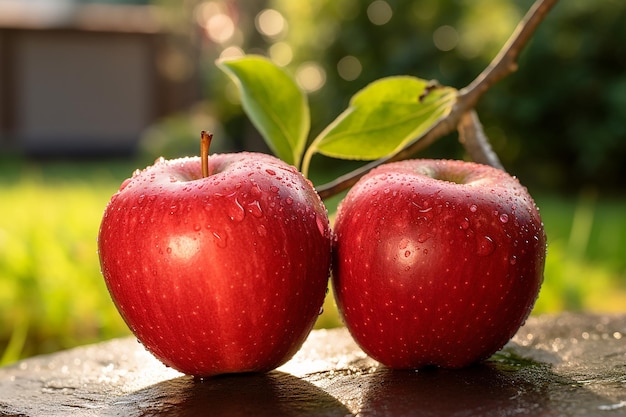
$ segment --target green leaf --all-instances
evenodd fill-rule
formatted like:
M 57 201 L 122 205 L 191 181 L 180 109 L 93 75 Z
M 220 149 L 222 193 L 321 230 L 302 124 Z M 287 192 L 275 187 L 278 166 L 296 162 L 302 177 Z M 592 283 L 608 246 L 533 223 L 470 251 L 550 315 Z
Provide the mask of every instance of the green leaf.
M 315 139 L 308 150 L 303 164 L 307 166 L 313 153 L 319 153 L 335 158 L 361 160 L 374 160 L 396 153 L 410 142 L 426 133 L 435 122 L 449 113 L 456 100 L 456 89 L 435 85 L 426 80 L 407 76 L 397 76 L 380 79 L 370 84 L 353 96 L 348 108 Z
M 240 91 L 243 109 L 275 155 L 286 162 L 299 167 L 310 127 L 310 113 L 306 95 L 298 86 L 292 77 L 279 67 L 264 57 L 252 55 L 248 55 L 240 58 L 218 61 L 217 65 L 235 81 Z

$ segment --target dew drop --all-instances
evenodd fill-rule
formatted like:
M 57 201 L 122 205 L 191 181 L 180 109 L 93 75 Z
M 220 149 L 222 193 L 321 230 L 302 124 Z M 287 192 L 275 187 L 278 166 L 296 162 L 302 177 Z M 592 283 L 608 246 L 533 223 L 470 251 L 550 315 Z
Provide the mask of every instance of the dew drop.
M 291 197 L 287 197 L 285 200 L 286 204 L 291 205 L 293 204 L 293 199 Z
M 316 223 L 319 231 L 322 236 L 325 237 L 326 235 L 326 223 L 323 218 L 319 217 L 321 216 L 316 215 Z
M 404 238 L 400 241 L 398 248 L 399 246 L 399 249 L 406 249 L 409 243 L 408 239 Z
M 499 218 L 502 223 L 505 224 L 509 221 L 509 216 L 505 213 L 504 213 L 500 215 Z
M 410 250 L 406 250 L 404 253 L 404 256 L 408 258 L 411 254 L 411 251 Z
M 257 184 L 255 184 L 251 187 L 250 191 L 251 195 L 255 197 L 256 198 L 260 197 L 262 194 L 262 192 L 260 188 Z
M 469 220 L 470 219 L 464 218 L 461 223 L 460 226 L 461 229 L 466 230 L 468 229 L 470 225 Z
M 266 169 L 266 171 L 268 174 L 273 176 L 277 174 L 276 173 L 274 170 L 270 169 Z
M 129 183 L 131 182 L 131 178 L 128 178 L 124 180 L 120 186 L 119 190 L 121 191 L 125 188 L 126 188 Z
M 515 265 L 517 261 L 517 258 L 514 254 L 512 257 L 511 255 L 510 261 L 509 261 L 511 265 Z
M 133 171 L 132 176 L 133 177 L 139 176 L 138 175 L 142 172 L 138 169 L 137 169 Z
M 194 226 L 194 231 L 200 231 L 202 227 L 200 226 L 202 225 L 196 224 Z
M 257 228 L 257 234 L 258 232 L 259 236 L 264 237 L 267 235 L 267 230 L 265 226 L 263 225 L 259 225 Z
M 418 236 L 417 240 L 419 243 L 423 243 L 427 241 L 430 237 L 430 235 L 426 233 L 423 233 Z
M 218 247 L 223 248 L 225 248 L 227 245 L 227 241 L 226 237 L 222 237 L 221 235 L 216 232 L 214 232 L 212 233 L 215 238 L 216 243 Z
M 475 213 L 477 210 L 477 206 L 475 204 L 471 204 L 469 208 L 470 212 Z
M 166 250 L 167 253 L 170 254 L 172 253 L 172 249 L 171 247 L 167 247 Z
M 276 186 L 270 186 L 270 191 L 274 193 L 277 193 L 279 190 L 280 189 Z
M 262 217 L 263 213 L 262 208 L 261 210 L 260 202 L 256 200 L 255 200 L 247 205 L 248 210 L 253 216 L 258 218 Z
M 138 197 L 137 203 L 140 204 L 142 204 L 145 198 L 145 196 L 146 195 L 142 194 Z
M 480 256 L 485 256 L 489 255 L 494 252 L 496 246 L 492 238 L 488 236 L 483 236 L 478 238 L 478 242 L 477 253 Z
M 236 197 L 232 202 L 232 204 L 229 204 L 228 209 L 228 215 L 230 219 L 234 221 L 239 222 L 243 220 L 245 216 L 245 211 L 243 207 Z

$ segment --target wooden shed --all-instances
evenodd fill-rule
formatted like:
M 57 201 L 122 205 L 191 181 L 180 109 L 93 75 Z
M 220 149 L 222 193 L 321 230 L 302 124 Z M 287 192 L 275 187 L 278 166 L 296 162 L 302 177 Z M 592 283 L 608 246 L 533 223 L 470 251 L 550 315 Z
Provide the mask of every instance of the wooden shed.
M 40 155 L 92 154 L 99 155 L 132 153 L 142 131 L 161 116 L 182 109 L 198 99 L 200 92 L 193 48 L 179 39 L 174 42 L 160 23 L 157 9 L 151 6 L 105 5 L 75 5 L 66 10 L 52 12 L 33 9 L 30 2 L 0 3 L 0 149 Z

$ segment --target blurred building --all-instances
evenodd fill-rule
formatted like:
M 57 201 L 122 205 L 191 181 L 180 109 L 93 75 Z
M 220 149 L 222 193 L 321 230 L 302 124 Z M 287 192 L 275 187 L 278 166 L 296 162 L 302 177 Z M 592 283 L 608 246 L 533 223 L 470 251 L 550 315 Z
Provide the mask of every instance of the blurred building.
M 9 151 L 33 155 L 120 154 L 132 152 L 143 130 L 160 117 L 185 107 L 198 99 L 200 90 L 193 48 L 189 40 L 173 39 L 164 26 L 156 8 L 146 5 L 80 4 L 70 0 L 0 0 L 0 153 Z

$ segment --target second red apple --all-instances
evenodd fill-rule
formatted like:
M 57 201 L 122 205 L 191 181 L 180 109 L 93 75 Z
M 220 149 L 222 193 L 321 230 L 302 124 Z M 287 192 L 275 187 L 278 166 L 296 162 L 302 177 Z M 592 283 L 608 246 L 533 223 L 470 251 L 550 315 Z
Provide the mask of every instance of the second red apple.
M 533 307 L 543 279 L 546 239 L 539 213 L 532 198 L 518 180 L 504 172 L 487 166 L 461 161 L 427 160 L 409 160 L 384 165 L 370 172 L 353 187 L 339 206 L 335 224 L 336 235 L 333 259 L 333 286 L 339 310 L 354 339 L 373 358 L 392 368 L 418 368 L 431 365 L 452 368 L 462 367 L 489 357 L 506 343 L 524 322 Z

